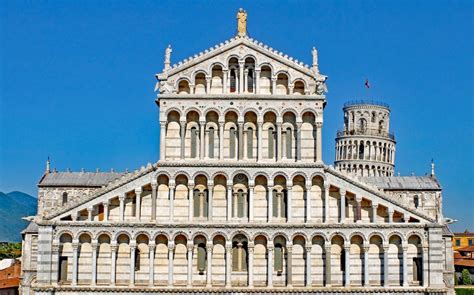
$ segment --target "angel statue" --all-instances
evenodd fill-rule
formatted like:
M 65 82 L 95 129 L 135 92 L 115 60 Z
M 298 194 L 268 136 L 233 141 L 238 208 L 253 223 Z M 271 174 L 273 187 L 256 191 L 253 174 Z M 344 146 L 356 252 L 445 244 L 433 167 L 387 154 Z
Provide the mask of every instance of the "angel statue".
M 237 14 L 237 26 L 238 36 L 245 36 L 247 33 L 247 15 L 246 11 L 241 8 L 240 8 Z

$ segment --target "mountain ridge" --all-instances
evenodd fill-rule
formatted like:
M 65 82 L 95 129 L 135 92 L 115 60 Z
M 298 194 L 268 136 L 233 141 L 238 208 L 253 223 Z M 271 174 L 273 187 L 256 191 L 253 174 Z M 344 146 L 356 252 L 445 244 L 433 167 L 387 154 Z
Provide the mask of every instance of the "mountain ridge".
M 36 215 L 37 209 L 37 199 L 31 195 L 18 191 L 11 191 L 13 192 L 6 193 L 0 192 L 0 242 L 15 242 L 21 240 L 21 231 L 25 229 L 28 224 L 28 221 L 23 220 L 22 217 Z

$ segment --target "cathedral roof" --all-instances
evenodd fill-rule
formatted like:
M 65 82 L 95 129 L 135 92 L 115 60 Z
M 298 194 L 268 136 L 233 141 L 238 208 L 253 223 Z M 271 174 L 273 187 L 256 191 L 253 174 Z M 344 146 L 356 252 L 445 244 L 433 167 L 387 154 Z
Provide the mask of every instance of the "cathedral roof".
M 127 173 L 113 172 L 53 172 L 51 173 L 46 173 L 39 182 L 38 186 L 68 186 L 91 187 L 100 187 L 114 180 L 122 177 Z
M 381 189 L 390 190 L 441 190 L 441 187 L 436 178 L 431 176 L 393 176 L 389 177 L 360 177 L 361 181 L 375 186 Z

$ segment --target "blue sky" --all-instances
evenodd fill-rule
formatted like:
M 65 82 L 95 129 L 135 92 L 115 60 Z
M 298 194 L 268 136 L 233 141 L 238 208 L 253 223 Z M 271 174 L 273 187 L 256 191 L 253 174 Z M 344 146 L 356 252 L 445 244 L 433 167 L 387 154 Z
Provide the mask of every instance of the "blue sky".
M 248 30 L 252 37 L 310 65 L 312 46 L 318 47 L 320 70 L 329 77 L 323 136 L 323 156 L 326 164 L 334 161 L 334 139 L 336 130 L 342 126 L 342 104 L 350 99 L 375 99 L 388 103 L 392 108 L 391 127 L 397 138 L 396 173 L 423 175 L 429 172 L 431 158 L 436 161 L 436 173 L 443 187 L 445 215 L 458 219 L 455 230 L 474 229 L 472 211 L 474 207 L 473 88 L 473 1 L 221 1 L 86 1 L 3 1 L 0 5 L 0 70 L 0 191 L 20 190 L 34 195 L 48 155 L 58 170 L 133 169 L 158 159 L 159 137 L 158 110 L 154 102 L 154 74 L 162 70 L 164 48 L 171 43 L 173 47 L 172 63 L 176 62 L 232 37 L 236 26 L 235 14 L 240 6 L 249 13 Z M 365 78 L 370 80 L 371 90 L 364 89 Z

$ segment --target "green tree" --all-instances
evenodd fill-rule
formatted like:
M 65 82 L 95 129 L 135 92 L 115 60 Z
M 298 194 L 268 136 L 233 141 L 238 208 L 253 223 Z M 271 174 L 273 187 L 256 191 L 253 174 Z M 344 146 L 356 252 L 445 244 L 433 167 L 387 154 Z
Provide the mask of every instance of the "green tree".
M 21 256 L 21 242 L 17 242 L 19 243 L 0 243 L 0 261 L 1 259 L 10 258 L 17 258 Z
M 472 280 L 471 275 L 467 269 L 463 269 L 461 275 L 462 284 L 465 285 L 472 285 Z

